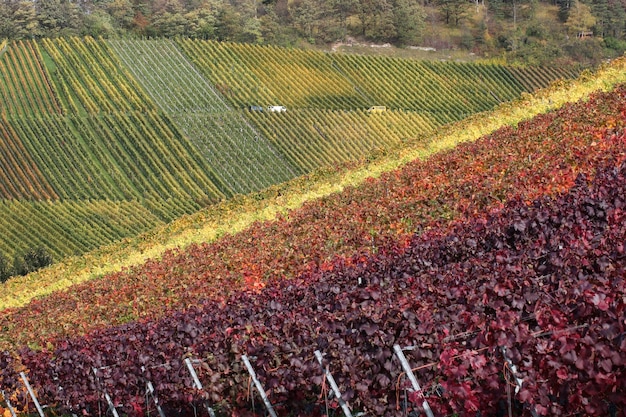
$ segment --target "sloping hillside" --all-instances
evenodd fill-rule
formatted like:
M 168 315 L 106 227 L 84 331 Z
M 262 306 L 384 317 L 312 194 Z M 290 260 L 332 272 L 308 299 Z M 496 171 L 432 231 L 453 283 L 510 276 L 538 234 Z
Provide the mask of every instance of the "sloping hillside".
M 415 138 L 443 124 L 516 97 L 528 89 L 546 85 L 550 80 L 574 73 L 536 68 L 525 69 L 524 82 L 517 72 L 504 67 L 464 64 L 430 64 L 364 57 L 353 58 L 289 49 L 192 41 L 97 41 L 88 37 L 50 40 L 10 42 L 0 60 L 0 132 L 2 169 L 0 173 L 1 225 L 4 231 L 0 239 L 0 251 L 8 260 L 32 248 L 44 248 L 57 261 L 145 231 L 234 195 L 257 191 L 321 167 L 350 161 Z M 287 105 L 287 113 L 249 113 L 248 106 Z M 365 112 L 372 105 L 388 106 L 388 111 L 378 114 Z M 372 78 L 362 69 L 368 66 L 385 75 Z M 406 95 L 389 87 L 401 82 L 406 84 Z M 427 100 L 419 105 L 417 96 Z M 136 216 L 119 215 L 132 211 Z
M 153 408 L 145 396 L 146 379 L 154 383 L 162 404 L 191 414 L 196 402 L 206 401 L 222 415 L 255 414 L 242 354 L 252 358 L 259 377 L 280 414 L 321 415 L 339 404 L 327 402 L 323 373 L 312 352 L 319 349 L 351 407 L 373 415 L 396 415 L 399 411 L 418 412 L 426 400 L 437 414 L 494 414 L 516 404 L 515 415 L 607 414 L 626 405 L 625 322 L 624 202 L 626 198 L 626 88 L 625 84 L 526 121 L 405 166 L 302 206 L 272 221 L 256 223 L 241 233 L 167 254 L 142 266 L 60 291 L 16 309 L 2 311 L 2 344 L 13 352 L 17 346 L 30 345 L 16 356 L 10 352 L 0 355 L 0 386 L 17 387 L 17 372 L 24 365 L 41 398 L 66 412 L 94 411 L 105 390 L 126 413 L 138 415 Z M 394 346 L 404 347 L 424 386 L 422 395 L 405 388 L 403 371 L 394 357 Z M 196 392 L 181 360 L 195 358 L 206 391 Z M 31 321 L 33 312 L 46 313 Z

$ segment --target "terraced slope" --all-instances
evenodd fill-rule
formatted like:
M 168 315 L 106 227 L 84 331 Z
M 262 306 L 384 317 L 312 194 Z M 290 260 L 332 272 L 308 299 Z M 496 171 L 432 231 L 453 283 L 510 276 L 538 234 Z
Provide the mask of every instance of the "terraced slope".
M 359 89 L 373 99 L 372 104 L 385 105 L 389 107 L 431 113 L 439 118 L 442 123 L 460 118 L 467 114 L 475 113 L 489 109 L 501 102 L 511 100 L 523 93 L 546 87 L 554 80 L 560 78 L 570 78 L 576 74 L 565 69 L 530 67 L 519 69 L 499 65 L 405 60 L 386 57 L 368 57 L 336 54 L 331 56 L 335 65 L 358 85 Z
M 69 255 L 79 255 L 88 250 L 101 246 L 103 242 L 113 242 L 128 236 L 142 233 L 164 223 L 161 219 L 145 206 L 136 201 L 88 200 L 55 200 L 44 202 L 21 200 L 0 200 L 0 227 L 3 231 L 3 237 L 0 241 L 0 253 L 9 254 L 23 252 L 33 247 L 46 247 L 54 259 L 61 259 Z M 22 241 L 29 244 L 18 246 Z M 92 227 L 95 223 L 99 227 Z
M 596 167 L 607 163 L 626 161 L 626 136 L 622 132 L 626 126 L 626 84 L 612 92 L 593 95 L 590 100 L 567 105 L 558 111 L 536 117 L 514 127 L 506 126 L 474 143 L 468 143 L 424 161 L 416 160 L 377 179 L 370 178 L 361 184 L 307 203 L 301 207 L 271 221 L 254 223 L 240 234 L 227 235 L 210 243 L 201 243 L 184 250 L 169 251 L 159 260 L 154 259 L 133 269 L 109 275 L 106 279 L 96 279 L 33 301 L 33 305 L 48 311 L 46 318 L 36 322 L 28 321 L 32 304 L 13 309 L 0 326 L 18 331 L 21 342 L 45 342 L 42 337 L 68 336 L 86 329 L 128 321 L 130 317 L 160 317 L 171 309 L 182 309 L 207 297 L 221 298 L 237 288 L 262 288 L 270 279 L 283 280 L 325 265 L 335 257 L 372 252 L 391 242 L 401 242 L 417 230 L 444 226 L 455 220 L 500 207 L 512 198 L 522 198 L 528 202 L 545 195 L 556 195 L 571 188 L 579 173 L 592 174 Z M 18 334 L 7 333 L 3 341 L 8 346 L 18 340 Z M 81 297 L 79 313 L 67 306 L 76 304 Z
M 58 197 L 51 185 L 45 178 L 32 156 L 29 154 L 16 131 L 7 120 L 3 113 L 0 118 L 0 164 L 3 175 L 0 176 L 0 193 L 4 199 L 26 199 L 33 198 L 38 200 L 45 199 L 52 199 Z
M 254 46 L 246 44 L 224 43 L 209 41 L 178 40 L 178 44 L 184 52 L 216 87 L 236 108 L 245 109 L 252 105 L 264 106 L 273 105 L 284 105 L 290 109 L 299 108 L 313 108 L 335 110 L 361 109 L 370 107 L 368 98 L 360 94 L 350 80 L 334 67 L 332 61 L 323 53 L 312 51 L 282 48 L 273 46 Z
M 106 42 L 121 59 L 124 64 L 161 109 L 169 114 L 202 112 L 207 113 L 212 112 L 221 113 L 230 109 L 223 98 L 215 92 L 214 88 L 195 68 L 179 50 L 172 40 L 163 40 L 110 40 Z
M 462 119 L 470 114 L 490 109 L 502 102 L 518 97 L 523 92 L 533 91 L 558 78 L 572 77 L 576 73 L 557 69 L 528 68 L 511 71 L 504 66 L 414 61 L 379 57 L 334 54 L 274 47 L 205 41 L 179 40 L 178 44 L 184 52 L 235 108 L 252 109 L 248 116 L 258 128 L 292 164 L 308 172 L 317 168 L 364 156 L 373 150 L 398 145 L 403 139 L 418 137 L 446 123 Z M 267 105 L 285 105 L 288 114 L 260 114 Z M 373 114 L 363 113 L 372 106 L 384 106 L 388 108 L 385 112 Z
M 546 86 L 556 79 L 574 77 L 577 73 L 563 69 L 528 68 L 514 69 L 500 65 L 418 61 L 392 58 L 337 54 L 286 49 L 270 46 L 258 47 L 247 45 L 206 41 L 179 40 L 178 44 L 189 57 L 231 102 L 235 107 L 246 108 L 252 105 L 283 105 L 290 109 L 310 108 L 332 110 L 355 110 L 378 106 L 430 114 L 441 123 L 457 120 L 471 114 L 489 109 L 501 102 L 512 100 L 524 92 L 530 92 Z

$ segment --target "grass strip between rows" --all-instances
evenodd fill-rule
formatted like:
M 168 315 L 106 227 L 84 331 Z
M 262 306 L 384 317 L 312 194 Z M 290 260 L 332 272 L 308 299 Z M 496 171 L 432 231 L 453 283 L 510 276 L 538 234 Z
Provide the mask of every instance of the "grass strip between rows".
M 622 57 L 599 68 L 595 73 L 585 72 L 576 80 L 555 82 L 551 87 L 532 94 L 524 94 L 518 100 L 503 104 L 491 111 L 474 115 L 460 122 L 442 128 L 432 136 L 415 140 L 376 156 L 370 160 L 338 168 L 323 169 L 280 185 L 273 186 L 261 192 L 224 201 L 192 215 L 182 217 L 170 224 L 132 238 L 128 238 L 78 257 L 68 258 L 50 267 L 23 277 L 12 278 L 0 287 L 0 310 L 25 306 L 30 300 L 69 288 L 73 285 L 84 282 L 143 263 L 149 259 L 158 259 L 165 251 L 177 248 L 183 249 L 193 243 L 211 242 L 226 234 L 233 234 L 243 231 L 255 222 L 273 219 L 278 213 L 285 214 L 309 201 L 342 191 L 346 186 L 357 186 L 369 178 L 375 178 L 386 172 L 392 171 L 415 159 L 424 159 L 433 154 L 453 147 L 460 143 L 477 139 L 507 125 L 513 125 L 538 115 L 558 108 L 566 103 L 585 99 L 594 91 L 610 91 L 618 84 L 626 82 L 626 58 Z

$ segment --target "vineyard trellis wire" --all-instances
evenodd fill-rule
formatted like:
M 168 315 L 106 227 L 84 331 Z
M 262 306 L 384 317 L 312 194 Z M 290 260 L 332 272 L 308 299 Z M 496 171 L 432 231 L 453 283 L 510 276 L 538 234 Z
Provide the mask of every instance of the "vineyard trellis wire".
M 137 412 L 137 404 L 121 404 L 111 396 L 105 385 L 105 381 L 111 379 L 112 374 L 107 373 L 115 369 L 120 370 L 128 378 L 136 378 L 145 389 L 145 412 L 150 414 L 149 403 L 152 402 L 160 417 L 167 417 L 161 406 L 160 398 L 153 382 L 146 371 L 159 368 L 180 373 L 185 368 L 188 372 L 188 377 L 184 378 L 184 386 L 190 385 L 200 393 L 206 392 L 194 365 L 201 364 L 210 366 L 206 359 L 196 359 L 192 356 L 186 355 L 182 360 L 170 361 L 151 365 L 144 359 L 140 368 L 141 376 L 123 372 L 125 364 L 119 364 L 94 367 L 84 376 L 88 381 L 92 372 L 95 379 L 95 388 L 99 398 L 105 400 L 107 409 L 115 416 L 119 416 L 118 407 L 129 407 Z M 428 402 L 429 395 L 441 396 L 441 386 L 435 380 L 432 390 L 425 391 L 420 385 L 414 373 L 424 368 L 440 365 L 440 361 L 412 368 L 404 352 L 418 350 L 419 346 L 401 346 L 395 343 L 391 348 L 398 363 L 398 381 L 396 385 L 397 395 L 404 391 L 405 402 L 397 401 L 398 412 L 401 408 L 405 416 L 409 401 L 430 417 L 435 417 Z M 335 381 L 321 351 L 318 349 L 313 352 L 314 358 L 320 365 L 321 379 L 321 395 L 325 397 L 325 405 L 328 413 L 329 392 L 325 388 L 326 381 L 330 384 L 332 392 L 345 417 L 353 417 L 353 410 L 343 398 L 340 388 Z M 502 363 L 507 395 L 508 416 L 512 416 L 511 407 L 514 399 L 510 392 L 511 387 L 515 388 L 514 395 L 518 395 L 524 383 L 524 379 L 519 374 L 515 365 L 509 357 L 505 346 L 497 346 L 492 353 L 494 357 L 499 356 Z M 254 411 L 254 400 L 250 392 L 250 384 L 254 384 L 268 415 L 277 416 L 271 401 L 255 371 L 252 362 L 255 358 L 242 354 L 239 359 L 244 365 L 249 375 L 248 386 L 248 398 Z M 25 371 L 20 371 L 15 378 L 19 375 L 19 379 L 26 389 L 40 416 L 45 417 L 43 409 L 51 406 L 41 406 Z M 0 393 L 12 416 L 18 416 L 13 403 L 9 400 L 11 393 L 0 387 Z M 210 417 L 216 416 L 216 411 L 206 399 L 201 400 Z M 445 339 L 449 342 L 459 338 L 464 338 L 468 334 L 462 333 L 455 336 L 449 336 Z M 557 331 L 561 333 L 580 329 L 581 324 Z M 533 338 L 540 338 L 551 335 L 552 331 L 533 334 Z M 539 416 L 532 406 L 525 404 L 533 417 Z M 474 349 L 475 353 L 492 349 L 488 346 Z M 407 401 L 407 391 L 416 394 L 413 399 Z M 357 412 L 354 417 L 371 415 L 365 412 Z M 402 378 L 407 378 L 410 384 L 400 384 Z M 103 416 L 102 410 L 98 401 L 98 415 Z M 69 411 L 74 415 L 75 411 L 68 402 Z M 64 392 L 59 381 L 58 392 Z M 22 411 L 28 404 L 20 404 Z M 464 354 L 458 354 L 456 358 L 462 358 Z M 581 327 L 588 327 L 587 323 Z

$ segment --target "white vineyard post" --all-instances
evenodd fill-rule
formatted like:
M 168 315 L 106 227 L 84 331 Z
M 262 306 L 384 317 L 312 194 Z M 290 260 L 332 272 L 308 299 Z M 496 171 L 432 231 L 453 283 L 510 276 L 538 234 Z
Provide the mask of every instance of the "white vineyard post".
M 515 381 L 515 394 L 518 394 L 522 387 L 523 379 L 518 377 L 517 372 L 517 367 L 507 355 L 507 350 L 505 346 L 501 346 L 501 351 L 503 355 L 504 359 L 512 373 L 513 377 Z M 530 408 L 531 415 L 534 417 L 539 417 L 534 407 L 532 405 Z M 504 381 L 507 385 L 507 392 L 510 392 L 509 383 L 508 381 Z M 511 405 L 509 400 L 509 408 L 510 410 Z M 509 410 L 509 414 L 512 412 Z
M 0 391 L 5 401 L 10 412 L 12 417 L 16 417 L 16 414 L 14 409 L 11 404 L 7 395 L 6 395 L 4 390 Z
M 317 360 L 320 365 L 321 366 L 326 378 L 331 386 L 332 389 L 346 417 L 352 417 L 351 412 L 346 402 L 342 398 L 341 393 L 332 375 L 329 371 L 328 367 L 324 367 L 323 362 L 323 357 L 320 351 L 317 349 L 314 353 Z
M 402 367 L 410 381 L 415 392 L 420 392 L 422 390 L 415 376 L 412 371 L 410 366 L 400 346 L 396 344 L 393 347 L 395 353 L 401 363 Z M 422 407 L 428 417 L 435 417 L 426 399 L 423 400 Z
M 37 399 L 33 390 L 24 372 L 20 372 L 20 376 L 30 395 L 40 416 L 45 417 L 44 414 L 43 410 Z
M 148 393 L 152 396 L 153 400 L 154 403 L 160 416 L 161 417 L 166 417 L 158 401 L 158 399 L 155 393 L 154 387 L 151 381 L 147 381 L 146 388 Z
M 257 377 L 255 372 L 247 356 L 243 354 L 241 358 L 244 363 L 250 375 L 255 386 L 261 397 L 266 408 L 271 416 L 272 417 L 277 417 L 277 416 L 263 388 L 260 382 Z
M 114 417 L 119 417 L 119 414 L 118 414 L 116 409 L 109 394 L 105 391 L 104 394 L 105 398 L 112 413 Z
M 150 381 L 146 379 L 146 392 L 151 396 L 156 407 L 160 417 L 166 417 L 159 403 L 158 398 L 156 395 L 154 387 L 151 381 Z M 144 374 L 146 369 L 143 365 L 141 369 Z M 146 397 L 146 401 L 147 403 L 147 399 Z
M 195 388 L 199 390 L 203 390 L 203 387 L 196 373 L 190 358 L 185 358 L 185 360 L 184 361 L 193 379 Z M 210 416 L 211 417 L 215 417 L 215 413 L 213 409 L 207 404 L 209 403 L 205 403 L 208 412 Z
M 108 393 L 104 390 L 103 389 L 105 399 L 114 417 L 119 417 L 119 415 L 111 398 Z M 92 369 L 97 380 L 99 379 L 97 373 L 98 370 L 94 367 Z

